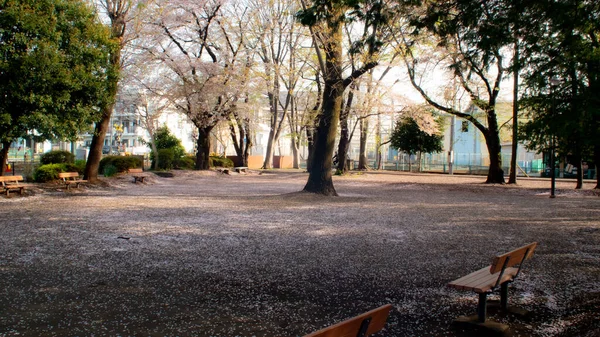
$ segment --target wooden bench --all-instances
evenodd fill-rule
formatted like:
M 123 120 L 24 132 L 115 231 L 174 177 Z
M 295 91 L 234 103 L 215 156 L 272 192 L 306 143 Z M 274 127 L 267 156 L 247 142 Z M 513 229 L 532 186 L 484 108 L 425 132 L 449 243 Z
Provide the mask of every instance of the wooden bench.
M 147 177 L 147 176 L 142 173 L 144 172 L 142 168 L 132 168 L 127 170 L 129 174 L 132 174 L 133 178 L 134 178 L 133 183 L 137 183 L 138 181 L 142 183 L 144 183 L 144 182 Z
M 88 181 L 86 180 L 81 179 L 78 172 L 62 172 L 58 174 L 60 180 L 61 179 L 62 179 L 67 188 L 67 190 L 69 190 L 71 185 L 74 184 L 77 189 L 81 183 L 85 183 Z
M 388 304 L 375 309 L 331 326 L 317 331 L 303 337 L 365 337 L 376 333 L 383 329 L 392 306 Z
M 477 312 L 477 316 L 465 317 L 458 318 L 457 322 L 467 322 L 476 320 L 476 323 L 485 323 L 487 312 L 487 295 L 490 294 L 500 287 L 500 305 L 503 310 L 508 310 L 508 285 L 518 277 L 525 261 L 532 256 L 538 243 L 534 242 L 504 254 L 494 257 L 491 265 L 448 283 L 448 286 L 459 290 L 472 291 L 479 294 L 479 299 Z
M 9 196 L 10 190 L 19 190 L 20 195 L 23 195 L 23 193 L 25 186 L 18 183 L 22 181 L 23 181 L 23 177 L 19 175 L 16 176 L 0 176 L 0 180 L 3 190 L 6 194 L 6 196 Z

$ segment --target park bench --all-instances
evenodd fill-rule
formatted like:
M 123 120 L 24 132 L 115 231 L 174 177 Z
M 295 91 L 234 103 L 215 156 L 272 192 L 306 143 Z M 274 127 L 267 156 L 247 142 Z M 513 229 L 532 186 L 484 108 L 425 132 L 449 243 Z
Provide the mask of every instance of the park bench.
M 376 333 L 383 329 L 392 306 L 388 304 L 354 317 L 304 336 L 305 337 L 365 337 Z
M 248 167 L 234 167 L 234 171 L 238 173 L 247 173 Z
M 134 178 L 133 183 L 137 183 L 138 181 L 142 183 L 144 183 L 144 182 L 147 177 L 147 176 L 142 173 L 144 172 L 142 168 L 132 168 L 127 170 L 129 174 L 132 174 L 133 178 Z
M 67 188 L 68 191 L 73 183 L 77 189 L 81 183 L 86 183 L 87 181 L 80 178 L 78 172 L 62 172 L 58 174 L 60 180 L 61 179 L 62 179 Z
M 459 290 L 472 291 L 479 294 L 479 300 L 476 316 L 460 317 L 455 321 L 458 323 L 472 323 L 485 326 L 486 322 L 487 308 L 487 296 L 500 287 L 500 305 L 502 310 L 508 310 L 508 285 L 514 281 L 519 275 L 523 266 L 524 262 L 532 256 L 538 243 L 534 242 L 504 254 L 494 257 L 491 265 L 448 283 L 448 286 Z M 490 323 L 489 328 L 504 330 L 509 327 L 501 324 L 495 324 Z
M 20 195 L 23 195 L 23 192 L 25 188 L 26 187 L 18 182 L 23 181 L 23 177 L 19 175 L 17 176 L 0 176 L 0 181 L 2 185 L 3 190 L 6 194 L 6 196 L 9 196 L 10 190 L 19 190 Z

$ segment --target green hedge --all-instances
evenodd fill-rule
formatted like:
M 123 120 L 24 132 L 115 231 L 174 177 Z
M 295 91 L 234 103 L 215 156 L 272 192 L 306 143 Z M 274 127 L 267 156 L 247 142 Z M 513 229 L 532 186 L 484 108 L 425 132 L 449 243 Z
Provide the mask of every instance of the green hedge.
M 73 163 L 75 158 L 73 154 L 67 151 L 58 150 L 60 151 L 52 151 L 45 153 L 40 156 L 40 164 L 43 165 L 50 164 Z
M 173 168 L 174 161 L 175 157 L 175 151 L 171 148 L 167 148 L 163 149 L 159 149 L 158 152 L 158 156 L 159 164 L 158 162 L 159 169 L 164 170 L 169 170 Z
M 228 158 L 224 157 L 216 156 L 210 156 L 209 159 L 209 166 L 212 167 L 234 167 L 234 164 L 232 160 Z
M 99 168 L 99 173 L 102 174 L 104 173 L 104 168 L 109 165 L 114 166 L 117 170 L 117 172 L 126 172 L 128 169 L 142 167 L 143 164 L 141 158 L 134 156 L 106 156 L 100 161 Z
M 195 156 L 186 156 L 179 159 L 175 160 L 174 161 L 174 167 L 178 169 L 187 170 L 191 170 L 195 168 L 196 158 Z
M 50 181 L 57 180 L 58 178 L 58 173 L 63 172 L 67 172 L 66 164 L 46 164 L 40 166 L 35 170 L 33 178 L 34 178 L 34 181 L 42 183 Z

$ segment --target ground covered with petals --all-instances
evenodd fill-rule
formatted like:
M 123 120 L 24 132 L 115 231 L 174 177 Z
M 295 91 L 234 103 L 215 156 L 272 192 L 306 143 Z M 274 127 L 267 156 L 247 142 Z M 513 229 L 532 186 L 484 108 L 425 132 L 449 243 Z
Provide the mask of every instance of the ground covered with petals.
M 66 191 L 59 185 L 30 186 L 26 196 L 0 197 L 0 336 L 300 336 L 387 303 L 394 305 L 385 330 L 376 336 L 467 336 L 478 335 L 451 326 L 454 317 L 475 312 L 477 295 L 448 289 L 446 283 L 489 264 L 493 256 L 537 240 L 538 250 L 510 291 L 511 304 L 530 310 L 532 316 L 523 318 L 491 313 L 493 319 L 510 324 L 512 336 L 600 336 L 600 198 L 589 182 L 582 191 L 574 191 L 574 182 L 558 182 L 558 198 L 549 199 L 549 181 L 521 180 L 517 186 L 484 184 L 485 177 L 370 172 L 334 178 L 339 198 L 300 193 L 308 175 L 298 171 L 270 171 L 228 175 L 215 172 L 180 172 L 170 179 L 151 175 L 146 184 L 134 184 L 128 175 L 104 179 L 102 184 Z

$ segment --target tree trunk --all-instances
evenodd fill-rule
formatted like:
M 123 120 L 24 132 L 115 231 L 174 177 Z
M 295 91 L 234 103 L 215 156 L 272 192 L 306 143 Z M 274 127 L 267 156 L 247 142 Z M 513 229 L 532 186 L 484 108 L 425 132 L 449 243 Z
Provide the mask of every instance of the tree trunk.
M 311 127 L 307 127 L 306 131 L 307 141 L 307 145 L 308 153 L 306 163 L 307 168 L 307 172 L 311 172 L 314 155 L 315 141 L 315 129 Z
M 519 69 L 518 62 L 519 64 L 519 48 L 518 37 L 514 36 L 516 37 L 514 45 L 515 50 L 513 63 L 515 64 L 515 68 L 513 74 L 513 82 L 514 86 L 513 91 L 513 114 L 512 137 L 511 160 L 510 167 L 509 184 L 517 184 L 517 172 L 518 138 L 518 107 Z
M 344 88 L 341 80 L 335 81 L 330 80 L 326 81 L 324 89 L 324 97 L 322 113 L 316 132 L 316 137 L 311 169 L 307 183 L 304 188 L 304 191 L 321 194 L 329 196 L 338 196 L 333 184 L 332 177 L 332 161 L 335 145 L 336 134 Z M 333 71 L 337 70 L 341 75 L 341 66 L 327 61 L 328 71 Z M 341 60 L 341 45 L 340 43 L 339 54 Z
M 4 176 L 6 172 L 6 169 L 8 161 L 8 153 L 11 143 L 10 141 L 3 141 L 2 144 L 2 148 L 0 151 L 0 176 Z
M 599 170 L 600 168 L 600 145 L 598 144 L 597 143 L 594 147 L 594 156 L 595 168 L 596 180 L 596 184 L 595 189 L 600 189 L 600 174 Z
M 349 114 L 352 106 L 354 94 L 354 90 L 356 86 L 353 82 L 350 88 L 351 89 L 348 94 L 347 100 L 345 105 L 340 116 L 340 139 L 338 145 L 338 160 L 337 173 L 344 174 L 348 172 L 349 168 L 347 164 L 349 144 L 351 142 L 348 121 Z
M 291 142 L 291 146 L 293 161 L 293 167 L 294 169 L 298 169 L 299 167 L 299 145 L 298 141 L 294 137 Z
M 88 156 L 84 173 L 84 179 L 85 179 L 92 183 L 96 182 L 98 178 L 99 163 L 102 158 L 102 149 L 104 145 L 105 138 L 108 131 L 113 107 L 113 103 L 105 107 L 102 119 L 98 122 L 96 124 L 90 147 L 90 151 Z M 111 148 L 112 150 L 112 143 Z
M 210 168 L 209 163 L 211 143 L 210 134 L 215 125 L 210 125 L 212 126 L 199 127 L 198 130 L 197 148 L 196 159 L 196 170 L 209 170 Z
M 153 134 L 151 134 L 151 147 L 154 154 L 154 163 L 153 168 L 154 170 L 158 170 L 159 168 L 159 159 L 158 150 L 156 145 L 155 138 Z
M 273 168 L 273 160 L 275 137 L 275 131 L 272 127 L 269 133 L 268 141 L 266 146 L 266 150 L 265 159 L 263 164 L 262 169 L 269 169 Z
M 377 117 L 377 124 L 376 129 L 377 131 L 375 148 L 376 150 L 376 162 L 374 166 L 377 170 L 381 170 L 382 166 L 382 156 L 381 149 L 382 145 L 381 120 L 381 113 L 378 112 Z
M 358 170 L 364 170 L 368 169 L 368 163 L 366 151 L 366 146 L 368 131 L 368 118 L 362 118 L 360 122 L 360 142 L 359 157 Z
M 493 126 L 490 126 L 487 133 L 484 134 L 489 155 L 490 163 L 486 183 L 494 183 L 503 184 L 505 183 L 504 176 L 504 172 L 502 168 L 501 149 L 500 140 L 498 132 L 494 132 Z
M 326 31 L 327 39 L 323 48 L 326 56 L 325 65 L 325 84 L 323 92 L 323 103 L 316 134 L 314 155 L 308 180 L 303 191 L 331 196 L 338 196 L 333 184 L 332 175 L 332 161 L 343 96 L 344 88 L 342 62 L 343 57 L 342 48 L 342 22 L 343 10 L 335 7 L 330 14 Z
M 576 180 L 577 180 L 575 189 L 582 189 L 583 185 L 583 176 L 582 163 L 581 156 L 575 156 L 575 164 L 574 162 L 576 169 Z

